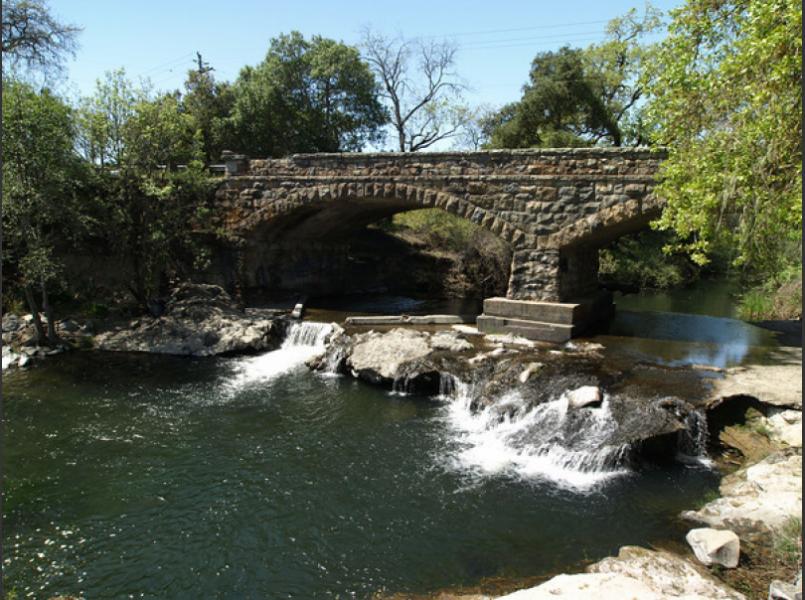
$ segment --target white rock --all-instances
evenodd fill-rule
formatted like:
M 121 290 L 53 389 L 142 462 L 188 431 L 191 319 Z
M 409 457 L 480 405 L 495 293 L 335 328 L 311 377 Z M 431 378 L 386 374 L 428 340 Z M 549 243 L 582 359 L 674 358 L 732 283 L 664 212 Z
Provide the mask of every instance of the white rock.
M 728 528 L 740 533 L 744 530 L 750 530 L 760 528 L 774 529 L 781 526 L 789 517 L 801 517 L 802 507 L 802 457 L 798 455 L 787 456 L 779 453 L 768 456 L 757 464 L 740 470 L 724 478 L 720 486 L 721 497 L 709 503 L 697 511 L 686 511 L 681 515 L 685 518 L 714 527 Z
M 778 580 L 773 580 L 770 585 L 769 590 L 768 600 L 801 600 L 801 588 L 799 591 L 799 596 L 796 585 Z
M 575 409 L 590 406 L 600 405 L 602 398 L 601 390 L 596 386 L 583 386 L 576 389 L 565 392 L 569 407 Z
M 540 371 L 544 365 L 538 362 L 532 362 L 521 372 L 518 378 L 521 383 L 525 383 L 529 380 L 531 376 Z
M 456 331 L 465 335 L 482 335 L 480 331 L 476 327 L 465 325 L 459 324 L 455 324 L 457 325 L 452 325 L 452 329 Z
M 577 600 L 658 600 L 662 599 L 697 600 L 746 600 L 745 596 L 727 586 L 682 557 L 666 552 L 649 550 L 637 547 L 622 547 L 617 557 L 609 557 L 589 567 L 586 573 L 571 575 L 560 575 L 538 586 L 501 597 L 507 600 L 552 600 L 558 598 Z
M 782 442 L 792 447 L 802 447 L 802 415 L 801 411 L 795 410 L 785 410 L 766 419 L 767 424 L 772 434 L 771 439 Z
M 727 530 L 720 530 L 709 528 L 691 529 L 686 536 L 687 541 L 693 550 L 696 557 L 699 561 L 708 566 L 716 564 L 729 568 L 734 568 L 738 566 L 740 555 L 740 540 L 734 532 Z
M 638 580 L 621 574 L 585 573 L 572 575 L 561 574 L 536 587 L 518 591 L 499 598 L 507 600 L 549 600 L 560 598 L 571 600 L 582 600 L 586 599 L 603 600 L 662 600 L 663 597 Z
M 609 557 L 589 567 L 587 571 L 601 573 L 617 573 L 638 579 L 663 598 L 722 600 L 746 600 L 745 596 L 731 588 L 691 562 L 680 556 L 664 551 L 653 551 L 638 547 L 629 546 L 621 548 L 617 557 Z
M 31 360 L 32 359 L 28 356 L 23 354 L 19 356 L 17 364 L 21 368 L 26 366 Z
M 439 350 L 446 350 L 452 352 L 461 352 L 473 349 L 473 345 L 466 340 L 460 337 L 457 333 L 448 331 L 442 331 L 432 335 L 430 339 L 430 343 L 433 348 Z
M 383 334 L 378 334 L 371 332 L 357 336 L 348 360 L 350 368 L 355 371 L 375 373 L 385 379 L 395 379 L 398 374 L 400 364 L 426 356 L 432 351 L 427 334 L 412 330 L 397 328 Z
M 489 342 L 495 344 L 504 344 L 517 345 L 529 347 L 534 347 L 536 344 L 532 341 L 520 336 L 515 336 L 511 334 L 489 334 L 484 337 Z

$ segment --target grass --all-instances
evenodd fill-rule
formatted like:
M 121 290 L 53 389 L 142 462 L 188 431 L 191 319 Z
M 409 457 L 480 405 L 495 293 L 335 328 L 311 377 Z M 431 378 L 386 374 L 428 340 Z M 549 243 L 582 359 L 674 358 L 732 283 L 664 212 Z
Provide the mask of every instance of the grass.
M 746 291 L 740 298 L 738 309 L 739 316 L 743 319 L 752 321 L 763 320 L 787 320 L 801 318 L 802 296 L 802 274 L 800 265 L 793 265 L 770 277 L 764 282 Z
M 801 560 L 801 547 L 802 525 L 801 517 L 789 517 L 778 529 L 774 531 L 772 544 L 773 550 L 778 559 L 787 564 L 795 565 Z

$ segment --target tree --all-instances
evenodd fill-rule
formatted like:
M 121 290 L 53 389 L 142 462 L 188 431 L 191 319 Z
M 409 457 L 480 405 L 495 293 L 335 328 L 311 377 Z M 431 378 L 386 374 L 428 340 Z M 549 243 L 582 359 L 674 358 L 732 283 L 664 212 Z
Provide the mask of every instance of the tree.
M 503 107 L 496 118 L 486 120 L 491 128 L 490 143 L 494 147 L 572 146 L 641 144 L 646 141 L 639 104 L 644 92 L 637 76 L 654 46 L 642 44 L 642 37 L 660 27 L 660 13 L 648 4 L 642 17 L 633 9 L 623 17 L 611 21 L 607 28 L 608 40 L 583 49 L 566 47 L 537 54 L 532 63 L 529 79 L 520 101 Z
M 155 301 L 170 279 L 187 275 L 193 267 L 202 265 L 207 255 L 200 240 L 203 235 L 211 186 L 202 164 L 202 135 L 193 116 L 183 108 L 178 92 L 152 97 L 147 86 L 135 87 L 120 70 L 106 74 L 104 81 L 99 81 L 94 95 L 82 100 L 80 125 L 82 145 L 98 171 L 106 213 L 106 244 L 128 266 L 129 290 L 142 309 L 159 312 Z
M 733 249 L 737 265 L 753 273 L 767 276 L 801 259 L 802 175 L 801 3 L 793 0 L 692 0 L 673 12 L 668 34 L 644 78 L 651 99 L 647 110 L 650 123 L 655 127 L 654 140 L 670 149 L 661 169 L 661 182 L 655 192 L 667 201 L 658 228 L 675 230 L 684 241 L 680 246 L 702 265 L 719 245 Z
M 50 14 L 47 3 L 42 0 L 5 0 L 2 6 L 2 39 L 3 73 L 5 78 L 9 67 L 14 68 L 20 66 L 46 74 L 61 71 L 65 54 L 74 54 L 76 47 L 76 38 L 81 29 L 76 26 L 59 22 Z
M 499 120 L 499 125 L 492 134 L 491 144 L 495 147 L 517 148 L 539 146 L 578 146 L 589 145 L 593 142 L 588 136 L 591 132 L 602 137 L 608 135 L 619 143 L 619 133 L 604 104 L 586 74 L 583 50 L 564 47 L 559 50 L 539 53 L 533 60 L 530 73 L 530 83 L 525 86 L 523 96 L 519 102 L 502 108 Z
M 232 138 L 240 144 L 239 150 L 255 156 L 282 156 L 296 152 L 330 152 L 359 150 L 368 142 L 378 142 L 387 117 L 377 97 L 377 85 L 371 72 L 356 49 L 318 35 L 307 41 L 298 31 L 272 39 L 266 58 L 258 66 L 243 68 L 233 88 L 234 103 L 230 120 Z
M 3 165 L 2 169 L 4 200 L 2 219 L 4 262 L 12 261 L 19 276 L 19 283 L 32 314 L 38 342 L 48 341 L 54 345 L 58 340 L 49 292 L 59 283 L 62 266 L 56 243 L 78 236 L 86 222 L 82 214 L 82 206 L 77 196 L 77 186 L 83 177 L 80 161 L 74 151 L 74 130 L 69 107 L 47 89 L 37 93 L 31 86 L 21 82 L 10 81 L 3 84 Z M 47 319 L 47 334 L 39 318 L 40 307 L 45 312 Z M 36 297 L 37 290 L 41 295 L 41 307 Z
M 366 28 L 363 33 L 362 45 L 365 57 L 380 82 L 381 95 L 389 106 L 392 126 L 396 134 L 399 152 L 411 152 L 427 148 L 439 141 L 455 136 L 467 120 L 467 109 L 461 105 L 461 93 L 466 87 L 453 70 L 456 56 L 456 47 L 448 42 L 412 42 L 399 38 L 389 39 Z
M 103 169 L 107 166 L 114 166 L 122 164 L 125 145 L 126 125 L 134 114 L 135 106 L 146 98 L 147 92 L 142 89 L 136 89 L 126 76 L 123 68 L 112 71 L 107 71 L 102 79 L 97 80 L 94 95 L 80 99 L 78 114 L 79 134 L 78 146 L 87 160 Z
M 232 140 L 227 139 L 226 120 L 232 109 L 234 99 L 231 86 L 227 83 L 222 83 L 215 80 L 212 67 L 202 59 L 201 54 L 197 53 L 197 69 L 189 70 L 185 84 L 185 92 L 182 98 L 182 104 L 185 111 L 194 118 L 201 135 L 205 165 L 219 159 L 223 150 L 228 148 L 233 147 Z

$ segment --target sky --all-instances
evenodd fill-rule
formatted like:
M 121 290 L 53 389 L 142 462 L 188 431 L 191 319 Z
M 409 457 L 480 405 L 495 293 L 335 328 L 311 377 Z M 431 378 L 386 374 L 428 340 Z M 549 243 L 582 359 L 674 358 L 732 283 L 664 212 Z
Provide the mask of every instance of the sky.
M 535 53 L 565 46 L 585 46 L 604 39 L 606 22 L 634 8 L 643 9 L 643 0 L 472 0 L 383 2 L 367 0 L 286 0 L 276 1 L 236 0 L 230 1 L 186 0 L 50 0 L 51 12 L 59 19 L 82 27 L 76 57 L 68 62 L 67 94 L 73 96 L 92 93 L 96 80 L 108 70 L 124 67 L 130 79 L 148 78 L 156 89 L 180 89 L 188 69 L 193 68 L 196 50 L 214 68 L 217 79 L 233 81 L 242 66 L 255 64 L 263 60 L 271 38 L 296 29 L 306 36 L 317 34 L 357 45 L 363 26 L 388 35 L 402 34 L 407 38 L 452 39 L 458 46 L 456 71 L 470 87 L 464 97 L 470 106 L 485 104 L 497 107 L 519 98 Z M 652 4 L 664 12 L 681 4 L 683 0 L 654 0 Z

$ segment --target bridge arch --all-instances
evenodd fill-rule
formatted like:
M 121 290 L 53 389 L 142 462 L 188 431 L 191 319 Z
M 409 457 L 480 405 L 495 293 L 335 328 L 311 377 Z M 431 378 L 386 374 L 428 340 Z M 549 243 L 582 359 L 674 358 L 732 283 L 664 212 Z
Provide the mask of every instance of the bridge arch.
M 275 230 L 302 227 L 304 232 L 305 221 L 314 221 L 307 227 L 312 234 L 326 234 L 353 230 L 401 212 L 429 208 L 436 208 L 469 221 L 490 232 L 513 247 L 530 246 L 535 243 L 534 236 L 499 217 L 493 211 L 477 205 L 456 194 L 405 183 L 391 183 L 382 184 L 362 183 L 322 184 L 294 188 L 278 195 L 276 200 L 242 216 L 241 220 L 230 223 L 230 230 L 245 241 L 260 227 L 266 225 Z M 294 219 L 295 214 L 304 219 Z

